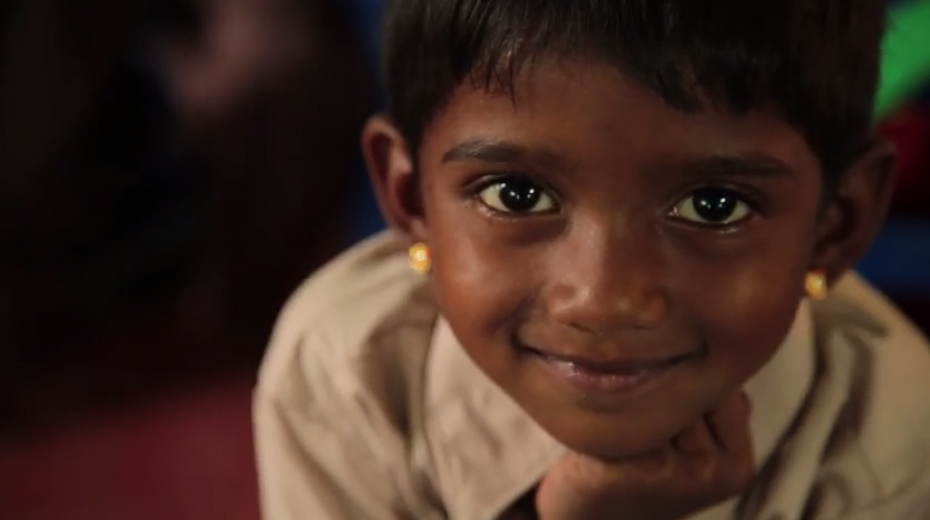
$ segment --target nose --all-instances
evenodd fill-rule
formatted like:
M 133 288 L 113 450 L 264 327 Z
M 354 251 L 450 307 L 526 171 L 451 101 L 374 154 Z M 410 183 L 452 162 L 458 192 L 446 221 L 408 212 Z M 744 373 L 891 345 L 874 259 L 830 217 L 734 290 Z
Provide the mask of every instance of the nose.
M 647 237 L 648 233 L 619 232 L 605 229 L 595 229 L 584 232 L 573 233 L 555 248 L 551 267 L 550 284 L 544 292 L 545 303 L 550 320 L 598 336 L 624 331 L 656 329 L 668 318 L 671 305 L 663 275 L 664 263 L 655 237 Z

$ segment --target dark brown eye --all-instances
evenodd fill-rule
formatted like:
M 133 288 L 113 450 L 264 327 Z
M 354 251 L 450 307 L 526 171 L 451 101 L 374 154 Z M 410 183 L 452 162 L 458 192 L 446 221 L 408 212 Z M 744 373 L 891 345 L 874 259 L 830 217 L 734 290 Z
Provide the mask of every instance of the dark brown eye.
M 485 205 L 497 211 L 509 213 L 542 213 L 552 211 L 556 206 L 554 199 L 545 188 L 532 180 L 514 177 L 495 180 L 479 192 L 478 196 Z
M 728 226 L 742 221 L 750 217 L 754 211 L 744 202 L 740 195 L 732 190 L 720 188 L 702 188 L 695 191 L 676 205 L 672 212 L 673 217 L 683 220 L 709 226 Z

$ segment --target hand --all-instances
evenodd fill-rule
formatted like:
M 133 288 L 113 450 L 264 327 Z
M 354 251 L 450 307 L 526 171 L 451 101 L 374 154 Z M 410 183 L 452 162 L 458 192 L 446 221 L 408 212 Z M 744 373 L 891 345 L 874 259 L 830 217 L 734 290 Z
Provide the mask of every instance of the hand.
M 312 35 L 316 21 L 302 10 L 301 2 L 293 0 L 193 0 L 205 23 L 202 32 L 194 41 L 165 40 L 161 43 L 173 99 L 180 104 L 181 111 L 205 118 L 214 117 L 246 99 L 264 84 L 290 72 L 316 51 Z
M 728 398 L 718 407 L 691 424 L 666 446 L 644 455 L 617 461 L 601 461 L 576 453 L 569 453 L 552 468 L 542 481 L 536 495 L 536 508 L 540 520 L 678 520 L 742 493 L 747 489 L 755 474 L 751 440 L 748 427 L 750 407 L 748 398 L 741 392 Z

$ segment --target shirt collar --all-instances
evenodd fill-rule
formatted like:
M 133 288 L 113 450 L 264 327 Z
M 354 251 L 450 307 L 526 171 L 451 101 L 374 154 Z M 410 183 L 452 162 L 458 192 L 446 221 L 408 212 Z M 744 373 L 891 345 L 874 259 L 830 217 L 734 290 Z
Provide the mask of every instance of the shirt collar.
M 437 486 L 451 520 L 490 520 L 535 485 L 566 450 L 540 427 L 505 393 L 475 365 L 459 344 L 445 320 L 440 318 L 434 331 L 427 371 L 425 406 L 427 437 L 436 467 Z M 805 302 L 800 306 L 795 320 L 783 344 L 772 358 L 745 386 L 753 406 L 750 429 L 754 444 L 757 467 L 761 467 L 779 443 L 809 392 L 814 373 L 813 322 L 809 305 Z

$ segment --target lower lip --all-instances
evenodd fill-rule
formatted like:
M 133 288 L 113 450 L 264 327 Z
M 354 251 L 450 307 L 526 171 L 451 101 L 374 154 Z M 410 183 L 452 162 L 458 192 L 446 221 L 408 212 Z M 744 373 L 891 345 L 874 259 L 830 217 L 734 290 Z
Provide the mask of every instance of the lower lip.
M 555 377 L 583 394 L 590 395 L 605 395 L 618 396 L 634 394 L 654 385 L 666 376 L 691 360 L 691 356 L 681 358 L 653 367 L 621 372 L 605 372 L 588 369 L 576 364 L 541 354 L 536 354 L 535 357 L 542 362 Z

